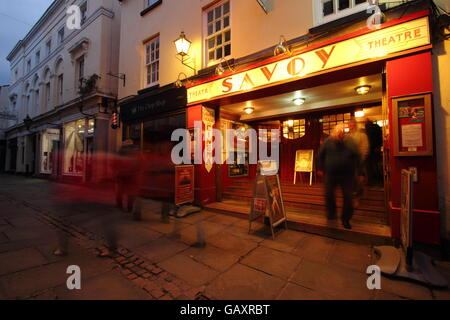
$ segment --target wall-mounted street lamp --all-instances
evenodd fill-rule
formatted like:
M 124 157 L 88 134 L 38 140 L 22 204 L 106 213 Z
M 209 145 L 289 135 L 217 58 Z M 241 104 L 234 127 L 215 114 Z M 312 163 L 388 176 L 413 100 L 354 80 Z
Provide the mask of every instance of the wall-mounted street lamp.
M 177 56 L 183 65 L 187 66 L 188 67 L 194 71 L 195 74 L 196 72 L 195 64 L 194 62 L 194 67 L 191 66 L 187 63 L 191 60 L 188 53 L 191 45 L 191 41 L 189 41 L 186 37 L 184 32 L 181 32 L 179 38 L 174 41 L 174 43 L 176 47 L 177 52 Z

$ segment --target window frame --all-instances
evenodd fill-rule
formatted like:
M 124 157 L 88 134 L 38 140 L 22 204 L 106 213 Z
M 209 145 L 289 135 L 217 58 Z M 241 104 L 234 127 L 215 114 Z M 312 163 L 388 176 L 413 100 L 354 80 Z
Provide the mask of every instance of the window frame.
M 46 41 L 45 45 L 46 51 L 46 57 L 49 57 L 51 55 L 52 51 L 52 38 L 50 38 Z
M 334 12 L 326 16 L 323 16 L 323 9 L 322 0 L 313 0 L 313 8 L 314 26 L 318 26 L 350 15 L 364 11 L 369 7 L 369 3 L 366 1 L 360 4 L 355 4 L 355 0 L 349 0 L 350 4 L 350 7 L 342 10 L 338 9 L 339 4 L 339 0 L 332 0 L 333 4 Z
M 76 63 L 76 75 L 75 73 L 77 84 L 78 86 L 82 84 L 81 82 L 85 75 L 85 63 L 86 63 L 85 59 L 85 55 L 81 55 L 81 56 L 77 58 Z
M 209 67 L 218 64 L 223 59 L 229 59 L 232 55 L 233 46 L 232 45 L 232 19 L 231 15 L 232 11 L 232 0 L 221 0 L 208 7 L 204 8 L 202 13 L 203 23 L 203 42 L 204 67 Z M 215 11 L 218 7 L 222 7 L 222 12 L 219 20 L 214 18 L 216 17 L 214 15 L 212 22 L 208 22 L 208 12 Z M 220 19 L 221 22 L 222 26 L 220 30 L 212 33 L 211 35 L 208 35 L 208 25 L 213 22 L 213 29 L 215 25 Z M 214 55 L 214 59 L 210 61 L 209 55 L 210 51 L 214 51 L 209 48 L 209 41 L 213 38 L 215 38 L 213 47 L 215 52 Z M 229 11 L 225 16 L 223 13 L 223 6 L 228 2 L 229 4 Z M 222 41 L 220 45 L 217 46 L 216 39 L 219 34 L 223 35 Z M 222 47 L 222 57 L 217 60 L 217 51 L 218 47 Z M 227 27 L 223 27 L 223 22 L 226 17 L 230 18 L 229 19 L 229 23 Z M 225 55 L 225 46 L 230 44 L 230 51 L 229 55 Z M 230 32 L 230 40 L 226 42 L 224 38 L 226 32 Z
M 26 63 L 26 71 L 28 75 L 31 71 L 32 67 L 32 62 L 31 60 L 33 59 L 29 58 Z
M 57 35 L 58 46 L 63 44 L 65 39 L 65 26 L 63 26 L 58 30 Z M 62 32 L 62 36 L 61 38 L 61 34 Z
M 81 18 L 81 25 L 84 25 L 87 20 L 88 16 L 88 2 L 87 0 L 83 2 L 82 2 L 79 7 L 80 8 Z M 84 8 L 86 10 L 81 10 Z
M 144 87 L 147 88 L 159 85 L 160 64 L 161 52 L 160 38 L 159 34 L 155 36 L 144 42 L 143 46 L 144 46 L 143 62 L 144 66 Z M 148 68 L 154 66 L 152 65 L 156 66 L 156 79 L 154 82 L 152 77 L 154 69 L 150 71 L 150 83 L 148 76 Z M 155 59 L 151 60 L 152 53 L 151 44 L 155 43 L 155 47 L 154 51 Z M 149 46 L 149 54 L 147 54 L 147 49 Z M 150 61 L 146 60 L 149 55 Z M 157 48 L 156 46 L 157 42 Z
M 36 66 L 40 64 L 41 60 L 41 56 L 40 49 L 36 51 L 35 54 L 35 60 Z
M 62 104 L 63 102 L 63 93 L 64 79 L 64 75 L 62 72 L 57 78 L 57 105 Z

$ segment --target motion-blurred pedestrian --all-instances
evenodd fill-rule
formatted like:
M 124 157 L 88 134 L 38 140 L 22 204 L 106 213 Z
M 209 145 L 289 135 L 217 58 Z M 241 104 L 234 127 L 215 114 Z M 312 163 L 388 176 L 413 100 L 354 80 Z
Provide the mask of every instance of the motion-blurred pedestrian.
M 350 220 L 353 214 L 353 205 L 352 203 L 355 179 L 355 175 L 361 175 L 360 158 L 358 150 L 354 143 L 349 139 L 345 139 L 344 128 L 344 124 L 338 124 L 333 130 L 329 138 L 324 143 L 319 151 L 318 158 L 318 168 L 325 176 L 325 190 L 327 217 L 331 220 L 337 219 L 335 190 L 339 185 L 342 190 L 344 199 L 342 217 L 341 217 L 343 225 L 346 229 L 351 229 Z

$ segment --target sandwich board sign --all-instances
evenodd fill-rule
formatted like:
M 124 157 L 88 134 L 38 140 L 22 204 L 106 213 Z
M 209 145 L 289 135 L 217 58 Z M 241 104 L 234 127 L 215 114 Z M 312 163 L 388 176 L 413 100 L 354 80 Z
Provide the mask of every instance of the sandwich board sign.
M 262 217 L 268 216 L 269 217 L 272 236 L 274 240 L 275 238 L 274 228 L 284 223 L 287 230 L 287 220 L 282 195 L 280 183 L 278 175 L 264 176 L 259 174 L 256 179 L 254 189 L 254 194 L 251 203 L 251 211 L 249 217 L 249 234 L 251 231 L 252 222 Z

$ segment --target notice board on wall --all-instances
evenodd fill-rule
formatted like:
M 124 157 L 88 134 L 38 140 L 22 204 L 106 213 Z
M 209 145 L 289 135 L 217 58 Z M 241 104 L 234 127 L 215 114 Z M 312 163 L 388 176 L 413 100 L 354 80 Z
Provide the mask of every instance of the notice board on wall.
M 393 98 L 392 102 L 393 114 L 393 125 L 394 153 L 395 156 L 433 156 L 432 116 L 431 93 L 425 94 L 401 97 Z

